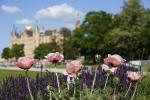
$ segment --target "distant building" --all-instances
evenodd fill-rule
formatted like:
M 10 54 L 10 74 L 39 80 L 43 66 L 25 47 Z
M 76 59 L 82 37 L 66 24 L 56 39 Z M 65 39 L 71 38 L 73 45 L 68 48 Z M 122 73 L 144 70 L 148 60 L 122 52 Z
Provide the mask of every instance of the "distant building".
M 17 29 L 14 25 L 13 28 L 13 29 L 11 33 L 11 47 L 14 44 L 24 44 L 24 51 L 26 56 L 33 56 L 33 53 L 35 49 L 39 44 L 44 43 L 49 43 L 53 41 L 54 41 L 59 45 L 61 46 L 62 44 L 63 38 L 63 34 L 61 34 L 61 30 L 59 29 L 49 30 L 39 29 L 39 27 L 36 27 L 34 30 L 31 25 L 27 25 L 29 26 L 25 26 L 25 30 L 22 32 L 18 33 Z
M 32 56 L 33 58 L 34 54 L 33 53 L 35 49 L 39 44 L 44 43 L 49 43 L 53 41 L 54 41 L 61 47 L 63 44 L 63 40 L 64 38 L 62 32 L 61 34 L 61 29 L 57 29 L 51 30 L 40 29 L 38 26 L 35 28 L 34 28 L 30 25 L 25 26 L 25 30 L 22 32 L 18 32 L 16 27 L 15 26 L 14 24 L 11 34 L 11 47 L 14 44 L 24 44 L 24 50 L 25 56 Z M 75 28 L 79 28 L 80 26 L 79 13 L 77 13 L 77 18 L 75 26 Z

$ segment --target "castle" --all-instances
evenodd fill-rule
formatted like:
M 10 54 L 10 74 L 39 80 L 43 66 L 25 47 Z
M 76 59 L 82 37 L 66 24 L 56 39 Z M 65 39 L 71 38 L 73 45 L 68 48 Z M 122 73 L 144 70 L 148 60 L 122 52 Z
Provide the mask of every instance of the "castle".
M 41 29 L 37 26 L 34 30 L 33 27 L 31 25 L 27 25 L 26 24 L 25 29 L 24 31 L 19 33 L 17 32 L 17 28 L 15 26 L 14 24 L 13 29 L 11 33 L 11 48 L 13 44 L 24 44 L 24 50 L 25 56 L 29 56 L 33 57 L 34 56 L 34 52 L 35 48 L 39 46 L 39 44 L 44 43 L 49 43 L 53 41 L 54 41 L 60 46 L 64 45 L 63 44 L 63 41 L 64 37 L 62 33 L 61 34 L 61 29 L 58 29 L 48 30 Z M 79 28 L 80 26 L 80 22 L 78 19 L 75 25 L 75 28 Z
M 26 24 L 25 29 L 24 31 L 19 33 L 17 32 L 17 28 L 15 26 L 14 24 L 13 29 L 11 33 L 11 48 L 13 44 L 24 44 L 24 50 L 25 56 L 29 56 L 33 57 L 34 55 L 34 53 L 33 53 L 35 49 L 35 48 L 39 46 L 39 44 L 44 43 L 49 43 L 53 41 L 54 41 L 60 46 L 64 45 L 63 44 L 63 40 L 64 38 L 62 32 L 61 34 L 61 29 L 57 29 L 49 30 L 40 29 L 38 26 L 35 28 L 34 29 L 31 25 L 27 25 Z M 79 28 L 80 26 L 79 13 L 77 13 L 77 18 L 75 26 L 75 28 Z
M 24 31 L 19 33 L 18 34 L 17 29 L 14 25 L 13 28 L 13 29 L 11 33 L 11 47 L 14 44 L 24 44 L 24 50 L 25 56 L 32 56 L 32 57 L 34 56 L 33 53 L 35 49 L 39 44 L 44 43 L 49 43 L 53 41 L 55 41 L 58 45 L 62 45 L 63 38 L 64 38 L 62 33 L 61 35 L 61 29 L 48 30 L 40 29 L 39 29 L 38 25 L 34 30 L 31 25 L 27 25 L 26 27 L 25 25 L 25 29 Z

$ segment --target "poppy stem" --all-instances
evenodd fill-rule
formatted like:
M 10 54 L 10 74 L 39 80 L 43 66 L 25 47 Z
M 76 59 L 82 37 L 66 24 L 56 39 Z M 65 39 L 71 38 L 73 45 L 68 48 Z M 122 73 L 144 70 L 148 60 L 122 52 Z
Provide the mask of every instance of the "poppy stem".
M 58 91 L 59 93 L 59 98 L 61 98 L 61 93 L 60 88 L 60 84 L 58 76 L 58 73 L 56 71 L 55 73 L 57 80 Z M 55 72 L 56 70 L 56 63 L 55 65 Z
M 133 100 L 137 89 L 138 83 L 137 81 L 133 94 L 131 98 L 131 100 Z
M 27 82 L 27 86 L 31 100 L 33 100 L 33 97 L 30 89 L 28 76 L 28 68 L 26 71 Z
M 127 91 L 124 97 L 126 98 L 127 95 L 132 85 L 132 82 L 131 82 Z
M 76 85 L 75 83 L 74 89 L 73 98 L 75 98 L 76 90 Z
M 49 93 L 50 97 L 50 100 L 52 100 L 51 91 L 50 89 Z
M 115 96 L 116 88 L 115 86 L 114 88 L 113 99 L 114 100 L 116 100 L 116 94 Z
M 69 91 L 70 88 L 69 83 L 67 83 L 67 88 Z
M 70 88 L 69 83 L 70 85 L 70 78 L 71 77 L 67 76 L 67 87 L 68 91 Z
M 106 87 L 107 86 L 109 74 L 106 74 L 107 78 L 106 76 L 105 86 L 104 84 L 104 91 Z
M 95 69 L 95 72 L 93 81 L 91 90 L 90 95 L 91 96 L 93 91 L 96 79 L 96 73 L 97 69 Z

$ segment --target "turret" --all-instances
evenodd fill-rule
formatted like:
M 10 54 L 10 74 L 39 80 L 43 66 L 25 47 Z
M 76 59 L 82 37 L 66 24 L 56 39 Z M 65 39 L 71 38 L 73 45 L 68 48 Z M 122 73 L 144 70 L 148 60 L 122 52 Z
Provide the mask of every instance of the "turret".
M 30 37 L 33 36 L 33 29 L 31 25 L 26 25 L 25 28 L 25 34 L 23 34 Z
M 26 25 L 25 28 L 26 31 L 31 31 L 32 30 L 32 26 L 30 25 Z
M 11 37 L 15 37 L 17 33 L 17 29 L 15 25 L 13 25 L 12 32 L 11 33 Z
M 39 29 L 40 31 L 38 24 L 36 27 L 36 30 L 34 31 L 39 32 Z
M 75 28 L 79 28 L 80 26 L 80 16 L 78 11 L 77 16 L 77 20 L 75 26 Z

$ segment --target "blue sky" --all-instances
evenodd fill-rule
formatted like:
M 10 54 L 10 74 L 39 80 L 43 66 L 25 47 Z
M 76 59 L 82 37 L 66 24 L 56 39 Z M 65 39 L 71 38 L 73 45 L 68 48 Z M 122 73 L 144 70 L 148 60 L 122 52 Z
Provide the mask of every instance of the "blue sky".
M 0 0 L 0 53 L 1 53 L 4 47 L 9 47 L 10 45 L 10 32 L 12 31 L 12 27 L 15 23 L 16 28 L 17 26 L 18 31 L 22 31 L 24 30 L 24 26 L 30 24 L 34 27 L 37 25 L 42 28 L 49 29 L 59 28 L 64 26 L 69 28 L 73 28 L 75 23 L 78 18 L 77 15 L 79 12 L 79 19 L 82 21 L 86 13 L 90 11 L 98 11 L 103 10 L 109 13 L 115 14 L 121 11 L 121 9 L 123 5 L 123 1 L 126 1 L 124 0 Z M 150 0 L 141 0 L 142 6 L 143 4 L 145 8 L 150 8 Z

